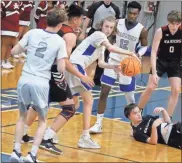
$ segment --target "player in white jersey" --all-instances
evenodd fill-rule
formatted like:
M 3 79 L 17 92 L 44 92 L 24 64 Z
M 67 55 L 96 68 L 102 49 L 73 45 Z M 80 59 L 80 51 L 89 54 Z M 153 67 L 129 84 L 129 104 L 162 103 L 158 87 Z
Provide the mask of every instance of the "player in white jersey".
M 65 62 L 64 58 L 67 58 L 66 46 L 65 42 L 62 38 L 57 35 L 58 30 L 60 29 L 62 25 L 61 23 L 66 20 L 67 16 L 63 10 L 57 9 L 55 8 L 48 13 L 47 18 L 47 27 L 45 30 L 39 29 L 34 29 L 27 32 L 24 36 L 12 50 L 13 55 L 19 54 L 22 52 L 26 51 L 27 55 L 27 60 L 24 65 L 22 75 L 19 80 L 17 88 L 18 100 L 20 113 L 20 117 L 18 121 L 16 126 L 15 139 L 14 149 L 12 154 L 10 158 L 10 162 L 23 162 L 23 159 L 21 155 L 21 141 L 23 136 L 24 130 L 25 121 L 27 116 L 27 111 L 29 106 L 32 101 L 34 106 L 35 106 L 38 113 L 38 126 L 32 148 L 28 154 L 25 159 L 26 162 L 37 162 L 36 156 L 46 128 L 46 118 L 48 110 L 49 81 L 51 77 L 51 67 L 55 60 L 57 61 L 58 69 L 59 72 L 65 72 Z
M 116 46 L 120 47 L 124 49 L 129 50 L 133 52 L 136 52 L 136 47 L 139 42 L 140 42 L 141 46 L 138 52 L 138 54 L 136 54 L 139 58 L 146 52 L 147 48 L 147 32 L 144 28 L 143 25 L 137 22 L 137 19 L 141 9 L 141 5 L 137 2 L 133 1 L 128 4 L 127 18 L 125 19 L 119 19 L 117 25 L 116 42 Z M 106 107 L 107 102 L 107 98 L 112 87 L 117 79 L 119 79 L 119 83 L 120 89 L 121 91 L 125 92 L 125 96 L 127 103 L 127 104 L 134 103 L 135 101 L 134 95 L 135 85 L 135 77 L 131 77 L 125 76 L 121 74 L 117 74 L 114 70 L 110 69 L 105 69 L 103 74 L 101 78 L 101 91 L 98 105 L 97 120 L 94 126 L 90 128 L 90 133 L 101 133 L 102 131 L 102 121 L 104 116 L 104 112 Z M 108 63 L 111 64 L 119 64 L 123 59 L 125 57 L 112 52 L 109 57 L 110 57 Z
M 108 40 L 107 37 L 111 35 L 113 32 L 114 28 L 116 24 L 116 21 L 114 17 L 111 16 L 106 18 L 101 22 L 100 29 L 101 30 L 95 32 L 80 43 L 76 49 L 73 52 L 70 58 L 70 62 L 74 64 L 76 69 L 83 74 L 86 75 L 85 71 L 92 63 L 98 59 L 100 59 L 98 63 L 100 67 L 105 68 L 117 70 L 118 66 L 120 66 L 120 64 L 109 64 L 105 63 L 104 58 L 104 53 L 105 49 L 107 49 L 111 52 L 115 52 L 121 55 L 124 55 L 135 56 L 135 54 L 127 50 L 122 49 L 112 45 Z M 73 95 L 80 94 L 83 100 L 83 131 L 82 135 L 79 140 L 78 145 L 78 147 L 83 148 L 100 148 L 100 146 L 90 138 L 89 130 L 90 126 L 90 121 L 91 113 L 93 102 L 93 98 L 91 92 L 89 91 L 91 88 L 80 80 L 80 79 L 68 72 L 65 73 L 65 78 L 67 79 L 68 85 L 69 85 Z

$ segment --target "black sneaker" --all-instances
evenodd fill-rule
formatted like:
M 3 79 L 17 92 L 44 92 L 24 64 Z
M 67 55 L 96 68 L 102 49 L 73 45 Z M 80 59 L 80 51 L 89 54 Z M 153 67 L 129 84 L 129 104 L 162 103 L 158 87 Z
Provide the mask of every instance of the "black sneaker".
M 9 159 L 9 162 L 14 162 L 12 163 L 19 162 L 24 162 L 24 160 L 21 154 L 21 153 L 18 152 L 14 149 L 12 154 L 11 155 Z
M 27 134 L 23 136 L 22 139 L 22 143 L 32 143 L 34 139 L 33 137 L 29 136 Z
M 42 141 L 39 147 L 48 151 L 61 155 L 63 154 L 63 151 L 62 151 L 55 146 L 51 139 L 47 139 L 49 140 L 42 140 Z
M 36 157 L 37 156 L 33 156 L 31 152 L 28 152 L 28 155 L 25 157 L 24 162 L 32 162 L 30 163 L 34 162 L 32 163 L 38 163 L 39 162 Z

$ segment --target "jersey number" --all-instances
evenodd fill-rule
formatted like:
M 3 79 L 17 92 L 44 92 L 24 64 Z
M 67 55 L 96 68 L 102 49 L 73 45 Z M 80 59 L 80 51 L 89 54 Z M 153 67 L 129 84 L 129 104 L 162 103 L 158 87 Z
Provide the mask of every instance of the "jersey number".
M 121 39 L 120 42 L 120 47 L 123 49 L 128 50 L 128 46 L 129 42 L 128 40 Z
M 35 55 L 36 56 L 40 58 L 44 58 L 44 56 L 43 51 L 44 53 L 47 49 L 47 43 L 43 42 L 40 42 L 38 46 L 40 47 L 38 48 L 37 49 Z
M 174 53 L 174 46 L 170 46 L 169 48 L 169 52 L 172 53 Z

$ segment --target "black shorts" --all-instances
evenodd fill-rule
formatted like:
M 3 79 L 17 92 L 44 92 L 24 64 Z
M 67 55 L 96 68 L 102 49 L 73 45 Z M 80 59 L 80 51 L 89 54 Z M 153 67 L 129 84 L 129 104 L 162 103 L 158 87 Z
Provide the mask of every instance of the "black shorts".
M 49 102 L 62 102 L 66 101 L 67 98 L 72 99 L 73 97 L 70 89 L 68 85 L 66 80 L 65 79 L 61 82 L 59 82 L 60 79 L 61 81 L 64 76 L 63 74 L 58 75 L 57 69 L 57 65 L 56 67 L 52 67 L 51 71 L 52 71 L 50 83 L 49 100 Z M 55 72 L 56 74 L 56 76 L 52 74 Z
M 168 77 L 168 78 L 173 77 L 177 77 L 182 78 L 181 66 L 180 65 L 180 60 L 167 60 L 157 59 L 156 66 L 157 75 L 160 77 L 163 77 L 161 76 L 165 73 L 167 73 Z M 150 74 L 152 74 L 152 70 L 150 70 Z

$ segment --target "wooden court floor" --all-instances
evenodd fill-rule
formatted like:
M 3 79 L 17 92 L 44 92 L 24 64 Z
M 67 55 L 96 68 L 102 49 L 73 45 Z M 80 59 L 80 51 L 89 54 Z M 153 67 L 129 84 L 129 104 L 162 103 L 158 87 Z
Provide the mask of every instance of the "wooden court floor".
M 115 118 L 104 118 L 103 125 L 103 134 L 95 135 L 91 137 L 101 145 L 101 149 L 97 150 L 83 149 L 78 148 L 77 145 L 78 140 L 82 131 L 82 114 L 80 110 L 80 114 L 74 116 L 63 128 L 58 134 L 59 140 L 59 144 L 56 146 L 60 149 L 64 151 L 63 155 L 56 155 L 41 149 L 39 151 L 38 155 L 38 159 L 44 162 L 181 162 L 181 152 L 180 150 L 163 145 L 155 145 L 157 146 L 136 142 L 130 135 L 130 127 L 128 122 L 122 121 Z M 2 96 L 1 127 L 1 152 L 2 156 L 11 154 L 13 148 L 15 127 L 16 122 L 19 115 L 17 106 L 16 85 L 20 75 L 23 63 L 23 60 L 13 60 L 13 64 L 17 66 L 12 70 L 2 70 L 2 84 L 2 90 L 1 98 Z M 50 109 L 48 115 L 48 126 L 50 126 L 54 118 L 60 112 L 60 108 L 53 104 Z M 31 147 L 31 144 L 23 144 L 22 147 L 23 155 L 27 154 Z M 35 121 L 29 130 L 29 135 L 34 135 L 37 125 L 37 121 Z M 149 60 L 148 58 L 144 60 L 144 69 L 147 73 L 148 70 Z M 96 118 L 93 114 L 92 118 L 91 125 L 93 125 Z M 112 100 L 113 96 L 110 96 L 108 100 Z M 98 97 L 98 95 L 94 93 L 94 97 Z M 164 90 L 167 91 L 168 87 L 165 87 Z M 119 94 L 116 98 L 120 98 Z M 144 91 L 142 88 L 140 92 Z

